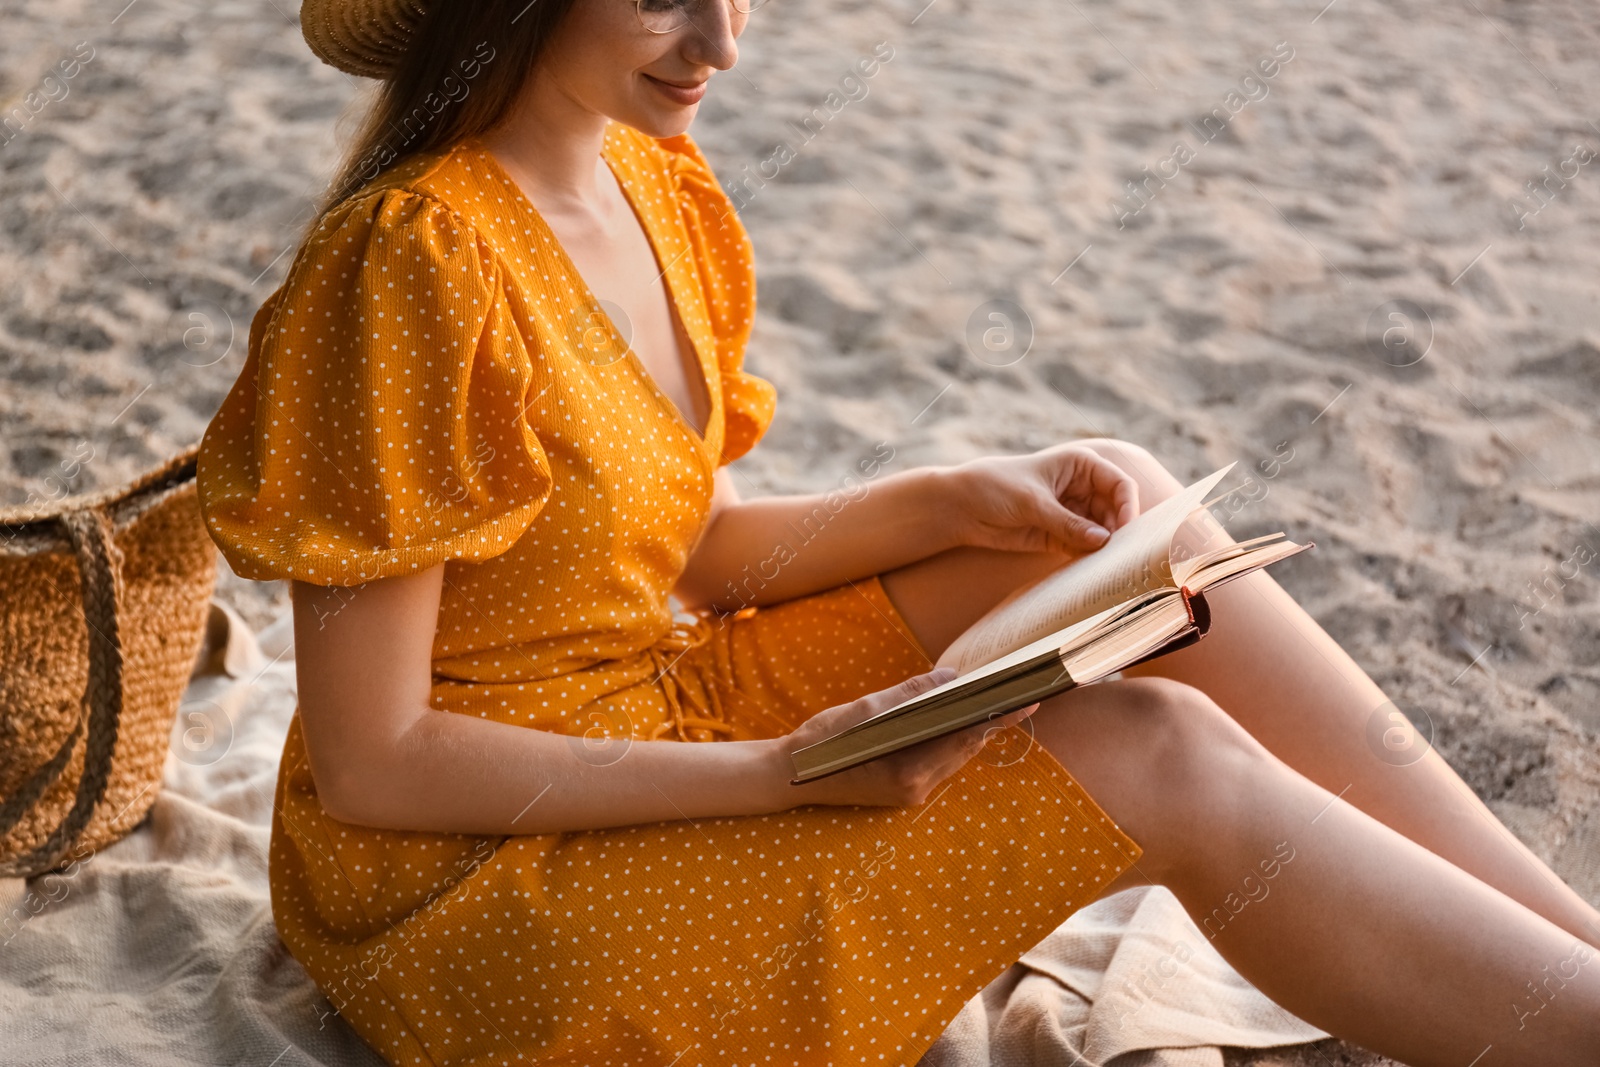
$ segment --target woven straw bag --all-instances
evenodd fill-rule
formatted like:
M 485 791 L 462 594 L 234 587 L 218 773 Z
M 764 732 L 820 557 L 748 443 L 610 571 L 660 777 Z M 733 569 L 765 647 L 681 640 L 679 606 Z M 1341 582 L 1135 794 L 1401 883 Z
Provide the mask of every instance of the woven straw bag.
M 128 832 L 143 818 L 158 793 L 174 719 L 201 645 L 216 571 L 216 551 L 204 527 L 196 498 L 196 444 L 133 482 L 107 491 L 0 511 L 0 876 L 32 876 L 84 857 Z

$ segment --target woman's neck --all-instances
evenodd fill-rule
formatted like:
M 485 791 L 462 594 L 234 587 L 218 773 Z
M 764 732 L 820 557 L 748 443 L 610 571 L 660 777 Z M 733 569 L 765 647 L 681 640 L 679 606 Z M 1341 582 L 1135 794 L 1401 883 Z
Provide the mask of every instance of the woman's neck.
M 608 119 L 575 103 L 552 84 L 535 77 L 527 94 L 502 124 L 481 138 L 542 214 L 606 218 L 610 201 L 603 195 L 600 181 L 603 149 Z

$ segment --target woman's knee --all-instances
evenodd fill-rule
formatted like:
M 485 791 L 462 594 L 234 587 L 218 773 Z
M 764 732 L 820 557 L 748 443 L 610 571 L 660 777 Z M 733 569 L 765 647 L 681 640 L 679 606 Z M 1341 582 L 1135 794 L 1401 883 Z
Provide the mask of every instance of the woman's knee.
M 1117 715 L 1125 720 L 1128 737 L 1152 781 L 1166 783 L 1168 789 L 1178 791 L 1193 800 L 1233 764 L 1265 755 L 1265 749 L 1208 695 L 1195 686 L 1167 678 L 1152 676 L 1120 679 L 1106 685 L 1114 694 Z
M 1165 859 L 1177 860 L 1182 849 L 1235 822 L 1242 814 L 1234 809 L 1249 792 L 1250 777 L 1270 772 L 1271 755 L 1203 691 L 1183 683 L 1160 677 L 1139 677 L 1097 684 L 1050 699 L 1033 718 L 1038 738 L 1124 830 L 1142 846 L 1154 865 Z

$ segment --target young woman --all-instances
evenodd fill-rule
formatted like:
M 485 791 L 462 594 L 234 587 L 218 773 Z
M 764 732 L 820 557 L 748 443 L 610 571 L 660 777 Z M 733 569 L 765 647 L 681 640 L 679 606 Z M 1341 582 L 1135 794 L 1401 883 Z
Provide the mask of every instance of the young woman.
M 774 390 L 741 365 L 755 305 L 751 247 L 688 129 L 711 76 L 733 67 L 750 0 L 489 0 L 468 4 L 306 0 L 304 32 L 322 59 L 384 85 L 326 208 L 252 328 L 248 365 L 205 436 L 200 473 L 205 518 L 236 572 L 293 581 L 301 705 L 285 747 L 270 850 L 274 913 L 282 938 L 342 1015 L 391 1063 L 692 1064 L 912 1064 L 968 998 L 1076 909 L 1108 891 L 1153 882 L 1170 887 L 1240 972 L 1288 1009 L 1329 1030 L 1412 1064 L 1593 1064 L 1600 1045 L 1600 916 L 1509 835 L 1433 752 L 1398 768 L 1368 748 L 1366 722 L 1385 696 L 1272 579 L 1260 573 L 1214 594 L 1214 633 L 1196 647 L 1044 703 L 1028 721 L 1038 744 L 983 748 L 982 732 L 950 737 L 800 788 L 789 784 L 789 752 L 942 680 L 927 668 L 954 636 L 1010 591 L 1081 552 L 1179 485 L 1146 451 L 1109 439 L 890 475 L 864 457 L 865 495 L 739 498 L 725 465 L 753 447 L 773 417 Z

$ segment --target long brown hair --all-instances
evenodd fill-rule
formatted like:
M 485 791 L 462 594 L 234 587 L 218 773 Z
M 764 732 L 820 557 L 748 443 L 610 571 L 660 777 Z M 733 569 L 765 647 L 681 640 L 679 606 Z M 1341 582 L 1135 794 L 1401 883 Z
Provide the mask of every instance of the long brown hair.
M 507 114 L 574 0 L 430 0 L 410 49 L 376 91 L 318 208 L 319 216 L 402 161 L 435 148 L 449 147 L 494 128 Z

